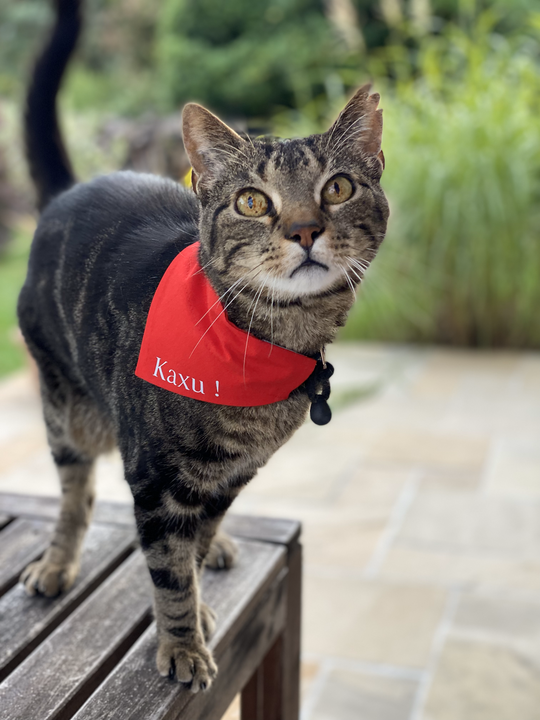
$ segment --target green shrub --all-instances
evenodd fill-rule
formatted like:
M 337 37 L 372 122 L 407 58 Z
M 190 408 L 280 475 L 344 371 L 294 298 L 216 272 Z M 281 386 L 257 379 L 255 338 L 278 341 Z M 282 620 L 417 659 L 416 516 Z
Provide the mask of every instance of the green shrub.
M 335 67 L 342 65 L 349 56 L 325 16 L 321 0 L 274 0 L 270 4 L 264 0 L 231 0 L 221 4 L 211 0 L 165 0 L 160 16 L 156 45 L 159 74 L 165 103 L 170 106 L 178 105 L 190 100 L 198 100 L 226 116 L 266 117 L 279 106 L 300 107 L 323 91 L 327 77 Z

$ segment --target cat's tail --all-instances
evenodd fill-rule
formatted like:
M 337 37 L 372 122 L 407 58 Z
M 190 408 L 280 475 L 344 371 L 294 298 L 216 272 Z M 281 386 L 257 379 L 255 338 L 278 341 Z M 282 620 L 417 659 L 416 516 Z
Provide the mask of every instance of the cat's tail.
M 82 21 L 81 0 L 54 0 L 56 19 L 51 35 L 37 60 L 27 94 L 24 122 L 26 153 L 32 178 L 36 187 L 38 208 L 42 211 L 51 199 L 74 184 L 76 179 L 61 137 L 57 118 L 56 98 L 67 65 L 79 37 Z

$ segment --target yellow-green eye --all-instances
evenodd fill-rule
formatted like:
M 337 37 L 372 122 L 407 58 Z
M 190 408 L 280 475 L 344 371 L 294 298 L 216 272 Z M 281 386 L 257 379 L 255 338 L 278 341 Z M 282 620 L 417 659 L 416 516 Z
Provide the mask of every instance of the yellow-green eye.
M 237 199 L 236 204 L 236 208 L 239 213 L 248 217 L 260 217 L 266 214 L 270 208 L 270 201 L 268 197 L 261 192 L 253 189 L 249 189 L 241 193 Z
M 346 177 L 342 175 L 337 175 L 326 183 L 322 192 L 322 198 L 325 203 L 333 205 L 343 203 L 351 197 L 353 193 L 353 186 L 350 180 Z

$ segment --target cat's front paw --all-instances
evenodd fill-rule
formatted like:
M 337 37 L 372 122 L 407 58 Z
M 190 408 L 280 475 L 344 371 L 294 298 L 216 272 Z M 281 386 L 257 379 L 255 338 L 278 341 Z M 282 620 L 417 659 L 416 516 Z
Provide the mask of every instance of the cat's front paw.
M 157 667 L 160 674 L 177 680 L 185 685 L 194 693 L 206 690 L 210 687 L 217 674 L 217 667 L 209 650 L 201 643 L 195 643 L 190 647 L 180 644 L 169 638 L 160 639 L 157 655 Z
M 20 581 L 24 586 L 26 593 L 31 596 L 37 594 L 41 594 L 47 597 L 53 597 L 64 591 L 68 590 L 73 584 L 78 572 L 78 566 L 74 564 L 55 564 L 43 558 L 40 560 L 32 563 L 27 566 L 20 577 Z
M 219 532 L 213 539 L 205 560 L 205 565 L 210 568 L 215 570 L 228 569 L 232 567 L 236 564 L 238 553 L 238 548 L 236 543 L 227 534 Z

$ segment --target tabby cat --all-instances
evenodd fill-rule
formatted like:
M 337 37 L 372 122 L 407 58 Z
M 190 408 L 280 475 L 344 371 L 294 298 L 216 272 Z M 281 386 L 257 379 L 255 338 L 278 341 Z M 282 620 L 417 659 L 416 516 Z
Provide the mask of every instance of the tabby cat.
M 20 327 L 38 366 L 47 435 L 62 486 L 61 513 L 50 545 L 42 559 L 28 566 L 21 577 L 27 592 L 52 596 L 70 587 L 77 575 L 82 540 L 89 523 L 94 499 L 93 468 L 98 455 L 118 446 L 134 501 L 137 528 L 154 587 L 158 640 L 157 669 L 196 691 L 208 689 L 218 670 L 205 642 L 214 628 L 213 612 L 199 598 L 198 579 L 203 566 L 228 567 L 235 562 L 234 542 L 219 532 L 220 521 L 240 490 L 304 421 L 310 404 L 305 382 L 282 401 L 253 408 L 212 404 L 175 394 L 136 377 L 134 373 L 149 308 L 160 279 L 180 251 L 199 240 L 199 262 L 210 283 L 227 308 L 229 320 L 252 336 L 311 357 L 333 340 L 353 303 L 355 287 L 375 256 L 385 232 L 389 207 L 379 183 L 384 163 L 381 147 L 382 119 L 378 96 L 361 87 L 326 133 L 290 140 L 242 138 L 200 105 L 189 103 L 183 110 L 183 138 L 193 170 L 192 190 L 159 176 L 120 172 L 77 185 L 58 132 L 54 100 L 80 28 L 80 0 L 56 0 L 57 16 L 53 33 L 36 66 L 27 99 L 26 126 L 27 153 L 42 212 L 31 250 L 28 273 L 18 304 Z

